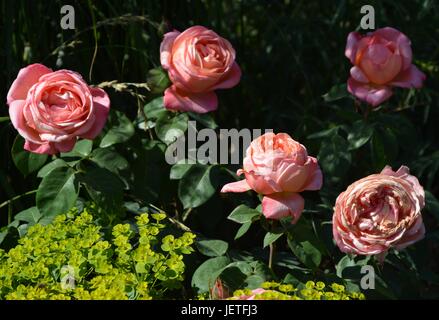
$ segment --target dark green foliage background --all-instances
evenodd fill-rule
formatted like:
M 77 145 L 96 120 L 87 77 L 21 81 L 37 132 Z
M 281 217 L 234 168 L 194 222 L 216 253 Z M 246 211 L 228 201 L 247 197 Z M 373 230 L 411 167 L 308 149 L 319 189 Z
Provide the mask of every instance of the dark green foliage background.
M 324 244 L 322 261 L 319 266 L 303 272 L 284 267 L 287 260 L 299 264 L 292 256 L 284 237 L 279 240 L 277 274 L 282 277 L 290 269 L 304 277 L 329 279 L 336 274 L 335 266 L 343 256 L 332 242 L 330 221 L 336 196 L 355 180 L 381 170 L 387 163 L 396 170 L 401 164 L 408 165 L 428 191 L 426 208 L 423 213 L 427 231 L 426 239 L 415 245 L 399 257 L 392 255 L 380 274 L 384 282 L 369 297 L 404 298 L 439 298 L 439 228 L 439 135 L 439 3 L 433 0 L 399 1 L 315 1 L 272 0 L 176 1 L 81 1 L 1 0 L 0 5 L 0 95 L 3 106 L 0 110 L 0 117 L 7 116 L 6 94 L 19 69 L 31 63 L 40 62 L 54 69 L 64 68 L 78 71 L 91 84 L 114 80 L 121 82 L 143 83 L 149 81 L 148 70 L 159 66 L 159 47 L 164 32 L 174 29 L 183 30 L 195 24 L 205 25 L 230 40 L 237 52 L 237 60 L 243 72 L 241 83 L 233 89 L 219 92 L 219 109 L 213 115 L 220 128 L 272 128 L 276 132 L 286 132 L 307 146 L 310 155 L 317 156 L 324 172 L 324 186 L 320 192 L 305 193 L 306 209 L 303 215 L 320 242 Z M 427 75 L 425 87 L 419 91 L 396 89 L 393 97 L 380 109 L 367 114 L 365 107 L 341 91 L 339 98 L 336 91 L 347 81 L 350 64 L 343 54 L 348 33 L 359 29 L 360 9 L 363 4 L 372 4 L 376 11 L 376 28 L 391 26 L 405 33 L 412 41 L 414 61 Z M 169 166 L 164 164 L 163 152 L 142 130 L 137 130 L 128 147 L 122 143 L 111 149 L 127 158 L 133 178 L 121 173 L 131 187 L 123 199 L 155 204 L 178 217 L 185 212 L 178 198 L 178 181 L 169 180 Z M 239 225 L 226 218 L 237 205 L 244 203 L 254 208 L 259 202 L 255 195 L 247 194 L 220 196 L 218 192 L 205 203 L 191 211 L 185 223 L 205 237 L 229 241 L 231 256 L 243 250 L 263 259 L 267 258 L 267 250 L 261 251 L 265 232 L 258 226 L 252 226 L 249 232 L 237 241 L 233 240 Z M 0 202 L 37 188 L 41 181 L 34 174 L 23 175 L 16 167 L 10 155 L 16 132 L 9 122 L 0 122 Z M 132 121 L 137 117 L 139 101 L 131 95 L 108 89 L 113 109 L 125 113 Z M 35 205 L 35 197 L 30 195 L 0 209 L 0 226 L 6 225 L 16 213 Z M 62 31 L 59 25 L 60 9 L 63 4 L 74 5 L 76 12 L 76 31 Z M 213 167 L 209 174 L 214 188 L 233 180 L 223 166 Z M 161 94 L 142 92 L 150 101 Z M 89 75 L 95 48 L 96 54 L 90 80 Z M 200 256 L 193 266 L 202 261 Z M 238 167 L 226 166 L 232 171 Z M 64 55 L 58 53 L 62 47 Z

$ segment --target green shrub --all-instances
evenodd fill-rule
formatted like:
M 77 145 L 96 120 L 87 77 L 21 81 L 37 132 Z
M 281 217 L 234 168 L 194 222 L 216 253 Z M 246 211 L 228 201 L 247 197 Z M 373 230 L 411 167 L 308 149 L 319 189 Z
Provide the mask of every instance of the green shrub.
M 169 234 L 167 226 L 164 222 L 166 215 L 162 213 L 150 214 L 144 213 L 136 217 L 136 225 L 120 224 L 113 227 L 111 239 L 105 239 L 102 231 L 103 227 L 97 224 L 93 216 L 94 206 L 88 206 L 81 214 L 75 209 L 64 215 L 57 216 L 52 223 L 45 226 L 38 224 L 30 227 L 26 235 L 20 239 L 18 245 L 7 252 L 0 250 L 0 299 L 153 299 L 170 298 L 175 290 L 181 288 L 184 277 L 185 265 L 183 261 L 183 255 L 191 253 L 195 235 L 187 232 L 179 237 Z

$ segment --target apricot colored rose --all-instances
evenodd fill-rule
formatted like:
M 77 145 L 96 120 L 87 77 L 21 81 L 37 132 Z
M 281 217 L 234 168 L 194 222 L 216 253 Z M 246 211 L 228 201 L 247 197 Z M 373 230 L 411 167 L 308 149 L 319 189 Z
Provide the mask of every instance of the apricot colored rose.
M 42 154 L 55 154 L 61 152 L 67 152 L 72 150 L 78 138 L 93 139 L 100 133 L 106 122 L 110 106 L 110 99 L 102 89 L 89 87 L 78 73 L 66 70 L 53 71 L 41 64 L 32 64 L 20 70 L 16 80 L 12 84 L 7 96 L 10 117 L 13 125 L 25 140 L 24 148 L 29 151 Z
M 264 215 L 268 218 L 278 220 L 289 215 L 293 217 L 293 222 L 297 221 L 304 206 L 303 199 L 298 193 L 307 190 L 319 190 L 322 185 L 322 174 L 316 158 L 309 156 L 305 147 L 285 133 L 273 134 L 275 133 L 267 133 L 253 140 L 246 152 L 246 156 L 243 162 L 243 169 L 239 169 L 237 173 L 239 175 L 244 174 L 245 179 L 235 182 L 227 184 L 222 188 L 221 192 L 244 192 L 252 189 L 258 193 L 265 195 L 262 203 Z
M 237 175 L 245 174 L 245 179 L 237 182 L 227 184 L 223 187 L 222 192 L 242 192 L 252 189 L 258 193 L 266 195 L 281 192 L 290 192 L 295 193 L 307 190 L 320 190 L 322 183 L 322 173 L 317 162 L 317 159 L 309 156 L 305 147 L 285 133 L 273 134 L 275 133 L 267 133 L 253 140 L 246 152 L 246 156 L 243 163 L 243 169 L 238 169 Z
M 348 91 L 361 100 L 365 101 L 373 106 L 377 106 L 392 96 L 392 87 L 413 88 L 418 88 L 422 87 L 425 76 L 417 67 L 412 64 L 412 54 L 411 43 L 407 36 L 393 28 L 387 27 L 368 33 L 365 37 L 356 32 L 351 32 L 348 36 L 345 54 L 354 66 L 350 70 L 350 77 L 348 81 Z
M 177 31 L 166 33 L 160 48 L 160 56 L 162 67 L 167 71 L 172 84 L 164 93 L 164 105 L 167 109 L 200 113 L 206 113 L 217 109 L 218 101 L 214 90 L 234 87 L 239 82 L 241 75 L 240 69 L 235 60 L 235 51 L 229 41 L 221 37 L 213 31 L 201 26 L 194 26 L 181 33 Z

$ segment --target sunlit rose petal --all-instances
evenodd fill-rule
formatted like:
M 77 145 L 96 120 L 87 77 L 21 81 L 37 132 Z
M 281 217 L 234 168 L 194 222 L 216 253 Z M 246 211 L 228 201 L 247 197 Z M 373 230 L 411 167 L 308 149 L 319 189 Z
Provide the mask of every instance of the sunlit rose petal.
M 387 165 L 380 174 L 374 174 L 359 180 L 348 187 L 346 191 L 339 195 L 334 208 L 333 223 L 333 233 L 335 241 L 342 252 L 364 255 L 378 255 L 378 259 L 382 260 L 389 248 L 402 249 L 422 239 L 425 233 L 425 228 L 422 220 L 421 211 L 424 206 L 424 191 L 416 177 L 410 175 L 408 167 L 403 166 L 395 172 Z

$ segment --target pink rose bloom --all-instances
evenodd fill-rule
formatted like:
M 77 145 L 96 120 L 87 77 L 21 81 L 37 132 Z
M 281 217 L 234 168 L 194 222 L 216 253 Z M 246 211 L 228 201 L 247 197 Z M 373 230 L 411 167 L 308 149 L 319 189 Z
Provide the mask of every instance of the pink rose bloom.
M 244 174 L 246 179 L 236 182 L 227 184 L 222 188 L 222 192 L 243 192 L 252 189 L 258 193 L 266 195 L 281 192 L 291 192 L 295 193 L 307 190 L 320 190 L 322 183 L 322 173 L 317 162 L 316 158 L 308 156 L 305 146 L 294 140 L 286 133 L 275 134 L 270 132 L 260 136 L 252 141 L 246 152 L 246 156 L 243 162 L 243 168 L 237 171 L 238 175 Z
M 373 106 L 377 106 L 392 96 L 392 87 L 396 86 L 404 88 L 421 88 L 426 77 L 417 67 L 412 64 L 412 54 L 411 43 L 407 36 L 395 29 L 387 27 L 368 33 L 365 37 L 356 32 L 351 32 L 348 36 L 345 54 L 354 66 L 350 70 L 350 77 L 348 81 L 348 91 L 359 99 L 365 101 Z
M 164 96 L 164 105 L 167 109 L 200 113 L 204 113 L 216 110 L 218 103 L 214 90 L 234 87 L 240 81 L 241 71 L 235 60 L 235 51 L 230 42 L 220 36 L 213 31 L 201 26 L 193 26 L 181 33 L 177 31 L 166 33 L 160 47 L 160 56 L 162 67 L 167 70 L 171 81 L 173 85 L 166 90 Z
M 110 99 L 102 89 L 89 87 L 78 73 L 66 70 L 53 71 L 41 64 L 32 64 L 20 70 L 16 80 L 12 84 L 7 96 L 10 118 L 13 125 L 25 139 L 24 149 L 35 153 L 46 154 L 55 154 L 59 152 L 67 152 L 72 150 L 78 137 L 88 139 L 94 139 L 102 130 L 106 122 L 110 106 Z
M 262 202 L 263 212 L 266 217 L 270 219 L 280 219 L 287 216 L 293 216 L 293 221 L 297 221 L 303 208 L 303 198 L 297 193 L 307 190 L 319 190 L 322 185 L 322 174 L 316 158 L 309 156 L 305 147 L 285 133 L 273 134 L 275 133 L 266 133 L 253 141 L 248 148 L 243 163 L 243 169 L 239 169 L 237 173 L 239 175 L 244 174 L 246 179 L 227 184 L 222 188 L 221 192 L 244 192 L 252 189 L 258 193 L 265 195 Z
M 402 165 L 396 173 L 387 165 L 380 174 L 374 174 L 357 181 L 348 187 L 346 191 L 340 194 L 336 201 L 333 218 L 333 234 L 337 245 L 344 253 L 353 253 L 361 255 L 378 255 L 379 260 L 383 260 L 385 254 L 391 248 L 402 249 L 424 237 L 425 229 L 420 211 L 424 206 L 424 189 L 419 183 L 417 178 L 409 174 L 409 169 Z

